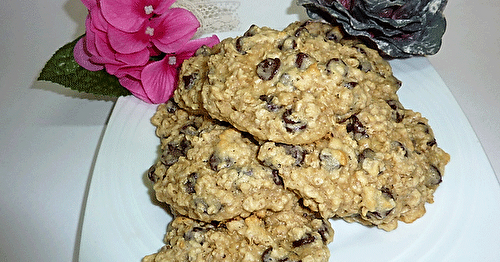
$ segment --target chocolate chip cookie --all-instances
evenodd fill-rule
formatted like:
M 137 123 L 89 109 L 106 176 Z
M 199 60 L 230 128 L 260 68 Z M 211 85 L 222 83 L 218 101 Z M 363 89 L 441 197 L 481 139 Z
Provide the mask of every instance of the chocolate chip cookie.
M 366 107 L 373 97 L 389 99 L 399 87 L 399 81 L 393 76 L 389 64 L 379 56 L 377 52 L 354 40 L 345 39 L 340 28 L 326 23 L 308 21 L 293 23 L 282 31 L 262 27 L 252 26 L 243 36 L 225 39 L 210 51 L 205 51 L 188 61 L 180 73 L 180 84 L 174 97 L 182 107 L 200 113 L 202 107 L 213 118 L 228 122 L 241 131 L 248 132 L 259 139 L 291 144 L 301 144 L 313 142 L 326 135 L 338 122 L 346 119 Z M 200 94 L 191 90 L 202 90 Z
M 266 211 L 253 214 L 245 218 L 238 217 L 222 222 L 214 222 L 210 223 L 197 221 L 183 216 L 177 216 L 169 226 L 165 239 L 166 245 L 160 249 L 158 253 L 146 256 L 142 262 L 165 261 L 303 261 L 315 262 L 328 261 L 330 253 L 327 245 L 333 240 L 333 231 L 328 221 L 297 205 L 291 209 L 275 212 Z
M 160 105 L 152 121 L 157 128 L 157 134 L 161 139 L 162 155 L 149 172 L 149 178 L 155 182 L 154 187 L 157 199 L 168 204 L 180 214 L 195 219 L 207 222 L 215 220 L 222 221 L 238 216 L 247 217 L 250 213 L 262 210 L 280 211 L 293 204 L 294 194 L 284 188 L 282 183 L 277 181 L 273 170 L 259 163 L 256 157 L 258 149 L 258 144 L 252 137 L 233 128 L 227 124 L 209 118 L 205 116 L 191 115 L 177 106 L 170 100 L 166 105 Z
M 274 170 L 287 188 L 304 198 L 304 204 L 313 210 L 319 212 L 325 217 L 340 217 L 350 221 L 356 221 L 369 225 L 374 225 L 389 231 L 397 228 L 397 221 L 411 222 L 425 214 L 425 202 L 433 203 L 433 192 L 441 182 L 445 166 L 449 160 L 449 155 L 439 148 L 427 121 L 420 114 L 404 108 L 397 100 L 377 100 L 336 127 L 334 131 L 320 140 L 310 144 L 298 145 L 290 145 L 273 142 L 267 142 L 261 145 L 258 157 L 261 162 Z

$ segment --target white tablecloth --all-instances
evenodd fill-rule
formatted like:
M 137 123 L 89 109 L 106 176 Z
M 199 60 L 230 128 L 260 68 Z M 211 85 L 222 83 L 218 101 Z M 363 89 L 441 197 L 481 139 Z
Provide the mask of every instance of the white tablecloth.
M 81 222 L 82 206 L 99 143 L 114 103 L 112 99 L 100 98 L 75 92 L 50 83 L 35 81 L 42 67 L 56 49 L 84 33 L 84 22 L 87 11 L 79 0 L 18 0 L 0 2 L 0 255 L 0 261 L 76 261 Z M 498 178 L 500 174 L 500 75 L 499 71 L 500 65 L 500 6 L 496 0 L 455 0 L 449 2 L 445 12 L 448 24 L 441 51 L 437 55 L 428 57 L 463 109 L 485 150 Z

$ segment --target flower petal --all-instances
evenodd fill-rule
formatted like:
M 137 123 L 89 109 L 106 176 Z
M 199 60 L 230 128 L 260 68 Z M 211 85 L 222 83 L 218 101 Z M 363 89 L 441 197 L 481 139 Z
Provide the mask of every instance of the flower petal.
M 127 75 L 138 80 L 140 80 L 141 76 L 141 73 L 144 68 L 144 66 L 128 66 L 124 64 L 118 65 L 106 64 L 105 66 L 107 72 L 119 78 L 125 77 Z
M 93 27 L 93 25 L 91 16 L 90 13 L 87 17 L 86 22 L 86 29 L 87 27 L 86 33 L 84 39 L 85 39 L 85 43 L 83 46 L 85 50 L 90 56 L 91 62 L 99 64 L 103 63 L 99 61 L 94 61 L 96 57 L 100 57 L 99 53 L 98 52 L 95 39 L 96 39 L 96 35 L 95 32 L 100 32 Z
M 140 80 L 134 78 L 128 75 L 125 76 L 120 78 L 119 79 L 119 83 L 127 89 L 135 96 L 144 101 L 148 103 L 152 103 L 152 102 L 148 97 L 145 92 L 140 81 Z
M 103 63 L 115 63 L 114 58 L 115 51 L 111 49 L 111 48 L 107 40 L 107 36 L 104 32 L 97 31 L 95 34 L 91 33 L 87 33 L 88 43 L 88 48 L 90 47 L 90 43 L 93 43 L 93 48 L 88 50 L 94 55 L 92 59 L 96 62 Z
M 172 95 L 175 88 L 176 83 L 177 79 L 177 72 L 176 67 L 168 65 L 168 56 L 162 60 L 157 62 L 154 62 L 145 67 L 141 74 L 141 81 L 143 86 L 146 93 L 149 98 L 153 103 L 158 104 L 166 102 Z
M 149 37 L 146 33 L 141 30 L 137 32 L 133 33 L 128 33 L 117 29 L 113 27 L 108 27 L 108 38 L 112 48 L 120 53 L 127 54 L 135 53 L 147 48 L 149 44 Z
M 180 8 L 173 8 L 170 9 L 162 15 L 151 20 L 151 24 L 155 31 L 152 41 L 158 49 L 166 53 L 174 53 L 181 49 L 183 45 L 189 41 L 194 35 L 200 24 L 194 15 L 188 10 Z
M 86 52 L 85 44 L 86 40 L 83 36 L 77 43 L 74 48 L 73 53 L 74 58 L 77 63 L 81 66 L 90 71 L 98 71 L 103 69 L 104 67 L 103 65 L 95 64 L 90 61 L 91 56 L 90 54 Z
M 134 32 L 140 29 L 145 21 L 150 18 L 150 15 L 146 14 L 142 8 L 145 6 L 141 0 L 102 0 L 100 1 L 102 13 L 106 20 L 113 26 L 123 31 L 128 32 Z
M 130 66 L 142 66 L 146 64 L 149 61 L 150 57 L 150 52 L 148 49 L 144 49 L 140 51 L 135 53 L 130 54 L 126 54 L 116 53 L 115 55 L 115 59 L 120 62 L 126 64 Z
M 103 32 L 107 32 L 108 27 L 110 26 L 109 24 L 103 16 L 100 8 L 98 7 L 100 6 L 95 6 L 89 13 L 91 21 L 91 26 L 96 30 L 102 31 Z M 89 26 L 87 25 L 86 26 L 88 31 Z

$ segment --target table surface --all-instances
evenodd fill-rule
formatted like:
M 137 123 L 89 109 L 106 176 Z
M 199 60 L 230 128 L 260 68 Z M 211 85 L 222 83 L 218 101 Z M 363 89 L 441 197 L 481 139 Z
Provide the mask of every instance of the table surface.
M 109 116 L 116 100 L 75 92 L 51 83 L 35 81 L 40 70 L 56 49 L 84 33 L 84 22 L 87 11 L 79 0 L 17 0 L 19 1 L 0 1 L 0 178 L 0 261 L 76 261 L 82 220 L 82 210 L 98 148 Z M 474 129 L 485 151 L 498 178 L 500 178 L 500 86 L 500 47 L 500 7 L 496 0 L 455 0 L 449 2 L 445 12 L 448 24 L 441 52 L 428 58 L 455 97 Z

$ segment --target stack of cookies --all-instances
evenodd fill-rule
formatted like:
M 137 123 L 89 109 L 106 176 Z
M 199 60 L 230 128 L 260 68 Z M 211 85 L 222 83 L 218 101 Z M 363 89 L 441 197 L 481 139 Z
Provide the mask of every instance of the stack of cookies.
M 174 216 L 165 238 L 166 244 L 158 253 L 145 257 L 143 261 L 329 261 L 328 245 L 334 237 L 328 218 L 341 218 L 390 231 L 396 228 L 398 220 L 410 223 L 425 213 L 425 202 L 433 203 L 433 193 L 440 184 L 449 155 L 439 148 L 427 120 L 418 113 L 404 108 L 396 93 L 402 84 L 393 75 L 390 65 L 377 52 L 357 40 L 346 38 L 339 27 L 316 21 L 295 22 L 282 31 L 252 26 L 243 36 L 226 39 L 212 48 L 203 47 L 190 59 L 183 63 L 174 98 L 159 107 L 152 119 L 161 142 L 162 156 L 151 168 L 148 177 L 153 181 L 157 199 L 170 205 Z

